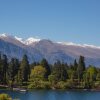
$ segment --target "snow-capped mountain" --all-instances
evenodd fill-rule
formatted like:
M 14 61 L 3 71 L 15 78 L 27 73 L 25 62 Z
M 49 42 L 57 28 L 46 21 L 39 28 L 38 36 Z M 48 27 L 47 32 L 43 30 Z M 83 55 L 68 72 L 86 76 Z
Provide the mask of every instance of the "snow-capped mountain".
M 4 34 L 0 34 L 0 39 L 1 39 L 8 42 L 14 43 L 18 45 L 17 43 L 20 42 L 22 44 L 27 45 L 31 45 L 35 43 L 37 43 L 42 39 L 31 37 L 25 40 L 25 39 L 20 38 L 16 36 L 15 37 L 8 35 L 5 33 Z M 86 48 L 84 47 L 88 48 L 87 47 L 92 48 L 96 49 L 94 48 L 99 49 L 100 49 L 100 46 L 96 46 L 87 44 L 78 44 L 71 42 L 56 42 L 56 43 L 67 46 L 77 46 L 82 47 Z
M 1 39 L 10 43 L 12 43 L 16 45 L 20 45 L 19 44 L 22 46 L 23 45 L 31 45 L 35 43 L 40 41 L 40 39 L 32 37 L 31 37 L 27 39 L 23 39 L 16 36 L 12 36 L 8 35 L 5 33 L 0 35 L 0 39 Z
M 11 44 L 17 45 L 21 47 L 25 46 L 24 45 L 23 43 L 16 38 L 10 35 L 8 35 L 5 33 L 0 35 L 0 39 L 6 42 L 13 43 Z
M 41 39 L 37 39 L 35 38 L 31 37 L 24 41 L 24 44 L 29 45 L 33 44 L 33 43 L 41 41 L 39 40 Z
M 81 55 L 85 56 L 86 62 L 87 65 L 92 64 L 98 66 L 100 66 L 100 47 L 99 47 L 92 45 L 82 44 L 84 45 L 78 44 L 77 44 L 70 42 L 53 42 L 49 40 L 44 39 L 40 40 L 42 39 L 37 39 L 32 37 L 25 40 L 25 39 L 20 38 L 16 36 L 14 37 L 15 36 L 10 36 L 5 34 L 1 34 L 3 35 L 0 35 L 0 51 L 8 56 L 9 58 L 16 57 L 19 59 L 21 59 L 24 54 L 27 54 L 29 58 L 30 63 L 31 62 L 35 61 L 39 61 L 43 58 L 45 58 L 47 59 L 49 63 L 53 63 L 58 60 L 60 60 L 64 62 L 71 63 L 75 60 L 73 59 L 78 59 L 80 55 Z
M 14 37 L 15 39 L 16 40 L 24 44 L 24 40 L 23 39 L 16 36 Z
M 35 38 L 31 37 L 25 40 L 23 40 L 23 39 L 16 36 L 15 35 L 15 39 L 26 45 L 31 45 L 32 44 L 40 41 L 40 39 Z
M 0 34 L 0 38 L 9 37 L 5 34 L 7 33 L 2 33 L 4 34 Z

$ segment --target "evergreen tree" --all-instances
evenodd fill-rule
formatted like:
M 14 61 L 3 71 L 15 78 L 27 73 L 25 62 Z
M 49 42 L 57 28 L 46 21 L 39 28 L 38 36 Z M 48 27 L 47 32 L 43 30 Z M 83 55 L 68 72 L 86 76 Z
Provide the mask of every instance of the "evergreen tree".
M 28 60 L 27 55 L 24 55 L 22 61 L 21 60 L 20 73 L 20 77 L 22 81 L 23 82 L 27 82 L 29 78 L 30 74 L 30 68 Z
M 6 83 L 8 81 L 6 80 L 8 67 L 7 57 L 8 56 L 4 55 L 3 54 L 1 62 L 2 64 L 2 73 L 3 79 L 3 83 Z
M 82 56 L 80 56 L 78 66 L 77 70 L 78 74 L 78 78 L 79 80 L 82 79 L 84 71 L 85 71 L 85 64 L 84 57 Z
M 9 63 L 8 70 L 8 74 L 9 78 L 13 83 L 14 80 L 15 74 L 15 70 L 14 66 L 15 68 L 14 59 L 13 57 Z
M 12 58 L 9 64 L 8 68 L 8 72 L 9 78 L 12 82 L 15 81 L 15 78 L 18 74 L 19 67 L 19 63 L 18 59 L 14 58 Z
M 70 63 L 69 68 L 72 70 L 74 70 L 74 65 Z
M 78 67 L 78 65 L 76 59 L 74 61 L 74 70 L 76 71 Z
M 3 67 L 2 69 L 2 64 L 1 53 L 0 54 L 0 82 L 4 81 L 3 80 L 2 71 Z
M 65 66 L 63 66 L 63 63 L 62 65 L 60 61 L 57 61 L 57 63 L 55 63 L 52 71 L 52 76 L 53 74 L 54 79 L 56 82 L 61 81 L 65 81 L 67 78 L 68 77 L 67 72 Z
M 64 63 L 64 66 L 67 68 L 65 69 L 69 69 L 69 65 L 66 63 L 68 62 Z
M 30 68 L 33 69 L 37 64 L 37 62 L 34 62 L 30 64 Z
M 48 74 L 49 76 L 51 72 L 50 67 L 46 59 L 42 59 L 41 64 L 40 62 L 41 66 L 43 66 L 46 70 L 46 72 L 45 77 L 48 78 Z

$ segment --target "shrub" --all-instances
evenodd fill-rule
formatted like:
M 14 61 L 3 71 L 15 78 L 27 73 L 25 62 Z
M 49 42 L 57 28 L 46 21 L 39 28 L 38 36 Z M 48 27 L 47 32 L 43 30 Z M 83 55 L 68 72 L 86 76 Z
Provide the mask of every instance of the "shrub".
M 12 100 L 12 98 L 7 94 L 0 94 L 0 100 Z

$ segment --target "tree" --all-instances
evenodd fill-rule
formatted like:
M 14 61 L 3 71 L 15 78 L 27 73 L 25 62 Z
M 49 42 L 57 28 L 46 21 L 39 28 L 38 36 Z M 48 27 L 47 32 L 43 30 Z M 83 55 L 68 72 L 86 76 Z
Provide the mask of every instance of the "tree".
M 14 69 L 16 80 L 17 82 L 18 80 L 18 74 L 20 66 L 19 60 L 15 58 L 14 61 L 14 65 L 15 65 Z
M 55 62 L 51 75 L 52 73 L 53 79 L 54 77 L 56 82 L 61 81 L 65 81 L 67 78 L 68 77 L 67 72 L 65 66 L 62 66 L 64 65 L 60 63 L 62 62 L 58 61 L 57 62 L 56 64 Z
M 8 73 L 9 79 L 13 82 L 14 81 L 15 73 L 15 67 L 14 69 L 15 65 L 14 62 L 14 58 L 12 58 L 9 64 L 8 69 Z
M 31 70 L 31 74 L 30 76 L 33 80 L 35 78 L 44 79 L 46 71 L 46 69 L 42 66 L 38 65 L 40 66 L 35 66 L 34 69 Z
M 2 58 L 1 62 L 2 70 L 2 74 L 3 80 L 2 81 L 3 83 L 7 83 L 6 77 L 7 77 L 8 64 L 7 60 L 7 56 L 5 55 L 3 55 Z
M 29 88 L 42 88 L 46 85 L 44 84 L 45 82 L 45 76 L 46 70 L 43 66 L 39 65 L 37 66 L 35 66 L 34 69 L 31 70 L 30 79 L 31 84 L 27 87 Z
M 46 70 L 45 78 L 48 78 L 48 74 L 49 76 L 51 72 L 50 67 L 46 59 L 42 59 L 41 64 L 40 62 L 41 66 L 43 66 Z
M 8 68 L 8 72 L 9 78 L 13 83 L 15 80 L 15 76 L 19 75 L 18 74 L 19 67 L 19 63 L 18 59 L 14 58 L 12 58 L 10 62 Z
M 22 60 L 21 62 L 20 69 L 20 73 L 19 71 L 20 75 L 19 75 L 21 80 L 23 81 L 21 82 L 27 82 L 29 78 L 30 74 L 30 68 L 28 60 L 27 55 L 24 55 Z
M 73 69 L 69 69 L 67 70 L 68 76 L 68 78 L 73 81 L 75 79 L 77 79 L 77 75 L 76 71 L 73 70 Z
M 76 59 L 74 61 L 74 70 L 76 71 L 78 67 L 78 65 Z
M 90 79 L 90 75 L 91 74 L 87 73 L 87 69 L 85 72 L 84 70 L 83 77 L 83 81 L 84 79 L 83 86 L 85 88 L 91 88 L 91 85 L 89 79 Z
M 79 80 L 83 78 L 83 74 L 85 70 L 85 64 L 84 57 L 82 56 L 80 56 L 78 65 L 77 70 L 78 74 L 78 78 Z
M 89 75 L 89 81 L 92 82 L 96 80 L 96 78 L 97 72 L 95 67 L 90 65 L 88 69 L 87 68 L 87 72 Z
M 34 68 L 37 64 L 38 66 L 37 62 L 34 62 L 30 64 L 30 67 L 31 69 Z
M 0 82 L 4 81 L 3 80 L 2 71 L 3 70 L 2 65 L 1 52 L 0 54 Z
M 100 70 L 97 74 L 96 80 L 97 79 L 99 82 L 100 80 Z

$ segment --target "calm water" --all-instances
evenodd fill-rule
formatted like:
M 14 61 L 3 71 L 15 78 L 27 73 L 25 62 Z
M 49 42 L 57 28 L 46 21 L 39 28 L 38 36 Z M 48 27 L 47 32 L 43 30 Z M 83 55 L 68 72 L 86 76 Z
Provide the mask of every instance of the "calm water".
M 50 90 L 39 90 L 29 91 L 25 93 L 21 92 L 10 91 L 6 90 L 0 90 L 0 93 L 8 93 L 12 98 L 16 98 L 15 97 L 20 99 L 21 100 L 100 100 L 100 92 L 96 92 L 82 91 L 76 91 L 78 92 L 74 91 L 66 91 L 54 90 L 56 91 Z

